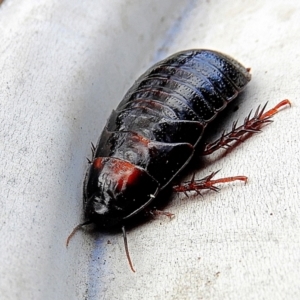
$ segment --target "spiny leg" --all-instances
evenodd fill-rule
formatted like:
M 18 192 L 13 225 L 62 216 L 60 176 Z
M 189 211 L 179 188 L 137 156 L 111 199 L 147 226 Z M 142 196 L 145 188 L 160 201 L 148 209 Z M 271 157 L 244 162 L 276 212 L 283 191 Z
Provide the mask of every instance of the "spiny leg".
M 234 142 L 241 142 L 246 139 L 249 135 L 260 132 L 260 130 L 263 126 L 268 124 L 272 122 L 271 118 L 283 107 L 288 105 L 291 106 L 290 100 L 285 99 L 279 103 L 271 109 L 265 112 L 266 103 L 262 108 L 258 107 L 253 117 L 251 117 L 252 112 L 245 118 L 244 122 L 241 126 L 237 127 L 237 122 L 233 123 L 232 129 L 229 133 L 225 134 L 225 131 L 219 139 L 212 143 L 207 144 L 202 154 L 203 155 L 208 155 L 221 148 L 228 149 L 233 146 Z M 212 179 L 216 174 L 218 172 L 214 172 L 203 179 L 197 180 L 194 179 L 195 173 L 191 180 L 180 185 L 174 186 L 173 189 L 178 192 L 182 192 L 186 194 L 190 191 L 194 191 L 200 195 L 201 195 L 201 190 L 210 190 L 217 191 L 220 189 L 214 184 L 232 182 L 237 180 L 247 182 L 247 176 L 239 176 L 229 177 L 217 179 Z
M 215 186 L 215 184 L 232 182 L 235 181 L 242 181 L 246 183 L 248 178 L 245 176 L 240 176 L 228 177 L 216 179 L 212 179 L 219 171 L 215 172 L 213 172 L 209 175 L 199 180 L 195 180 L 195 175 L 194 173 L 191 179 L 191 180 L 182 184 L 173 186 L 173 190 L 177 192 L 184 192 L 187 197 L 189 195 L 186 193 L 193 191 L 202 196 L 200 191 L 202 190 L 206 190 L 219 191 L 219 188 Z
M 94 157 L 95 152 L 96 148 L 94 144 L 93 143 L 92 141 L 91 144 L 92 157 Z
M 94 158 L 96 148 L 94 144 L 91 142 L 91 148 L 92 156 L 92 160 L 91 160 L 88 158 L 86 158 L 89 164 L 92 164 L 92 161 Z
M 237 122 L 233 123 L 231 131 L 228 133 L 223 132 L 221 137 L 215 141 L 206 145 L 202 154 L 203 155 L 208 155 L 212 153 L 221 148 L 230 149 L 228 148 L 232 147 L 234 142 L 241 142 L 246 139 L 248 135 L 260 132 L 260 129 L 265 125 L 267 125 L 272 122 L 271 118 L 277 113 L 278 113 L 281 108 L 288 105 L 291 106 L 290 100 L 286 99 L 279 103 L 274 107 L 264 113 L 267 103 L 261 109 L 259 105 L 253 117 L 251 117 L 252 111 L 250 113 L 245 119 L 243 124 L 237 128 Z

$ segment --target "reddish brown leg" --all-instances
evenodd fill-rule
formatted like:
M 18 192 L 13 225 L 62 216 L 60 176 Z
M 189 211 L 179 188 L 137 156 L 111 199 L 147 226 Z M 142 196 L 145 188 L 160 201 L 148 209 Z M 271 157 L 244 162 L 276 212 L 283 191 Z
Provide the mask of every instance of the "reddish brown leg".
M 264 112 L 267 104 L 261 109 L 258 107 L 253 117 L 251 119 L 251 113 L 245 118 L 244 123 L 240 126 L 236 128 L 237 122 L 233 122 L 232 130 L 228 133 L 223 132 L 222 136 L 217 140 L 213 142 L 206 145 L 202 155 L 208 155 L 212 153 L 221 148 L 229 149 L 232 146 L 234 142 L 241 142 L 245 140 L 248 136 L 254 133 L 258 133 L 263 126 L 268 124 L 272 122 L 271 118 L 283 107 L 288 105 L 291 106 L 290 100 L 285 99 L 279 103 L 274 107 L 266 112 Z
M 245 176 L 240 176 L 228 177 L 216 179 L 212 179 L 218 172 L 218 171 L 210 174 L 210 175 L 199 180 L 194 179 L 195 173 L 192 178 L 189 182 L 182 183 L 184 184 L 177 185 L 173 187 L 174 191 L 179 192 L 183 192 L 187 196 L 188 196 L 187 192 L 193 191 L 200 195 L 201 195 L 200 189 L 201 190 L 208 190 L 219 191 L 219 188 L 215 186 L 215 184 L 222 183 L 224 183 L 236 181 L 243 181 L 246 183 L 248 178 Z

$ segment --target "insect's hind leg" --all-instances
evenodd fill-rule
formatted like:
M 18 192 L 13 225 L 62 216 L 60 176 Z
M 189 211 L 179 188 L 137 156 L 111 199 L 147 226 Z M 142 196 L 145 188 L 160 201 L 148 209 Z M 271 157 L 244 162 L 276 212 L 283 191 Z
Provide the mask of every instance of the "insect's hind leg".
M 229 149 L 229 148 L 233 147 L 235 142 L 241 142 L 254 133 L 258 133 L 263 126 L 268 124 L 272 122 L 271 118 L 283 107 L 288 105 L 291 106 L 290 100 L 284 99 L 274 107 L 264 113 L 267 103 L 261 109 L 259 105 L 253 117 L 251 117 L 251 113 L 245 118 L 244 122 L 241 126 L 237 127 L 237 122 L 233 123 L 231 131 L 228 133 L 223 132 L 222 136 L 214 142 L 206 144 L 204 149 L 201 155 L 208 155 L 216 151 L 221 148 Z
M 290 100 L 285 99 L 269 110 L 265 112 L 266 104 L 262 108 L 258 107 L 252 118 L 251 113 L 245 118 L 244 122 L 241 126 L 237 127 L 237 122 L 233 123 L 232 130 L 228 133 L 223 133 L 221 137 L 215 141 L 206 145 L 202 154 L 203 155 L 208 155 L 212 153 L 221 148 L 229 149 L 229 148 L 233 147 L 235 142 L 240 142 L 245 140 L 249 135 L 260 132 L 260 130 L 263 126 L 268 124 L 272 122 L 271 118 L 283 107 L 288 105 L 291 106 Z M 213 179 L 217 172 L 214 172 L 209 175 L 199 180 L 195 180 L 195 173 L 191 180 L 182 184 L 174 186 L 173 190 L 177 192 L 183 192 L 187 197 L 189 192 L 193 191 L 200 195 L 202 195 L 200 191 L 207 190 L 219 191 L 219 188 L 215 186 L 216 184 L 225 183 L 236 181 L 242 181 L 247 182 L 247 176 L 238 176 L 221 178 L 217 179 Z

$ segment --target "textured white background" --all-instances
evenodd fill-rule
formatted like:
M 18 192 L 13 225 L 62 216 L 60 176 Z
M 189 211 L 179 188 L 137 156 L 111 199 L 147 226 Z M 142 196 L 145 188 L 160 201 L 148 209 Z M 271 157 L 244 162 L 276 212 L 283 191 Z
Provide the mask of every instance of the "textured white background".
M 66 1 L 5 0 L 0 7 L 0 229 L 0 299 L 294 299 L 300 299 L 299 174 L 299 129 L 300 9 L 300 1 L 224 1 L 163 1 L 159 0 L 147 1 Z M 82 220 L 82 183 L 87 163 L 85 157 L 90 156 L 90 141 L 96 141 L 110 113 L 136 78 L 154 62 L 174 52 L 189 48 L 212 48 L 233 56 L 252 70 L 253 78 L 240 98 L 238 111 L 230 114 L 224 126 L 229 128 L 232 121 L 238 118 L 242 120 L 256 106 L 269 100 L 269 107 L 287 97 L 294 105 L 275 116 L 274 123 L 224 157 L 218 155 L 206 160 L 206 168 L 196 173 L 199 178 L 221 168 L 219 176 L 246 175 L 250 178 L 248 184 L 235 183 L 224 186 L 220 193 L 207 193 L 204 198 L 174 196 L 166 209 L 176 214 L 176 219 L 158 218 L 128 232 L 130 252 L 137 272 L 132 274 L 125 258 L 121 234 L 93 234 L 78 232 L 67 250 L 64 242 L 72 228 Z

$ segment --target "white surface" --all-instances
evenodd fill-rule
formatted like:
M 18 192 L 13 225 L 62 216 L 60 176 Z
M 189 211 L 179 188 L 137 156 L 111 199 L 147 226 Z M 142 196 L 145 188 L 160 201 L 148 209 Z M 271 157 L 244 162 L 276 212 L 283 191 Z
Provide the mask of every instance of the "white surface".
M 0 7 L 0 25 L 2 32 L 0 39 L 1 90 L 0 125 L 0 208 L 1 231 L 0 256 L 0 299 L 296 299 L 300 298 L 299 203 L 299 132 L 298 85 L 300 39 L 299 35 L 300 1 L 285 1 L 226 1 L 126 1 L 42 1 L 6 0 Z M 208 159 L 206 169 L 199 170 L 198 178 L 222 168 L 219 176 L 248 175 L 248 185 L 237 183 L 224 186 L 220 193 L 207 193 L 203 199 L 174 196 L 167 209 L 177 215 L 172 221 L 162 218 L 149 222 L 128 232 L 130 252 L 137 272 L 132 274 L 125 258 L 121 234 L 96 235 L 79 231 L 66 250 L 64 243 L 71 229 L 81 221 L 82 208 L 81 189 L 86 166 L 86 156 L 90 156 L 90 141 L 96 141 L 110 113 L 136 78 L 155 61 L 177 51 L 190 48 L 212 48 L 231 55 L 252 69 L 253 78 L 239 102 L 239 110 L 232 114 L 226 122 L 228 129 L 233 120 L 246 116 L 252 108 L 267 101 L 271 107 L 284 98 L 290 98 L 294 107 L 282 111 L 274 117 L 275 122 L 226 156 L 213 163 Z

